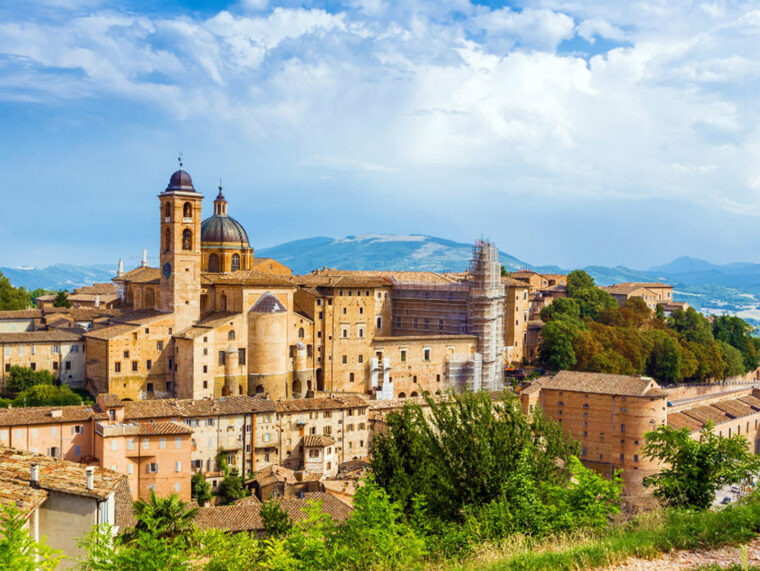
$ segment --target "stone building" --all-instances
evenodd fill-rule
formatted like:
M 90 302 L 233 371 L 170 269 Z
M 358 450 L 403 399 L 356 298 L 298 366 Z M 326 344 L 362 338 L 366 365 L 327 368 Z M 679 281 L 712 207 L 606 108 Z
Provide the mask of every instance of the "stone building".
M 665 306 L 673 303 L 673 286 L 666 284 L 657 282 L 649 283 L 642 283 L 626 282 L 600 288 L 606 291 L 616 299 L 621 307 L 628 299 L 635 297 L 639 297 L 645 301 L 650 310 L 654 311 L 658 304 Z

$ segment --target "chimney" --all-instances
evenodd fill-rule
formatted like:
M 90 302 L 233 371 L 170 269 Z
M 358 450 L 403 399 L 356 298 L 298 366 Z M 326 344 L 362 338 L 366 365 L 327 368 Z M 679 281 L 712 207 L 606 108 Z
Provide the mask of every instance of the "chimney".
M 97 294 L 95 295 L 94 304 L 95 308 L 99 308 L 100 302 L 100 298 L 99 294 Z
M 123 260 L 121 259 L 119 259 L 117 273 L 117 277 L 121 277 L 122 276 L 124 272 L 123 265 Z
M 39 466 L 37 462 L 32 462 L 30 466 L 30 483 L 31 487 L 38 488 L 39 486 Z
M 142 254 L 142 258 L 141 267 L 146 268 L 144 267 L 148 267 L 147 254 L 147 250 L 145 249 L 143 249 Z
M 94 490 L 94 466 L 86 466 L 86 486 L 88 490 Z

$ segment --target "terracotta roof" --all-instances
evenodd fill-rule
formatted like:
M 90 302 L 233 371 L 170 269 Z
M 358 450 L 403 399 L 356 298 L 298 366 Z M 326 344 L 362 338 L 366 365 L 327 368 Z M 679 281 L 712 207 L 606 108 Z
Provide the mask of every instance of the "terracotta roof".
M 345 273 L 335 270 L 319 270 L 309 274 L 294 277 L 297 284 L 317 287 L 340 288 L 387 287 L 392 285 L 392 279 L 381 277 L 374 272 L 359 275 L 355 272 Z
M 0 311 L 0 320 L 30 319 L 33 319 L 42 317 L 42 311 L 39 309 L 25 309 L 23 310 L 14 310 Z
M 696 419 L 678 412 L 676 413 L 669 413 L 667 416 L 667 424 L 677 429 L 687 428 L 691 431 L 701 429 L 704 425 L 704 423 Z
M 96 414 L 90 406 L 75 405 L 73 406 L 16 408 L 0 409 L 0 426 L 13 426 L 43 424 L 68 423 L 73 422 L 87 422 Z
M 86 465 L 4 447 L 0 447 L 0 479 L 21 483 L 29 482 L 32 461 L 37 462 L 39 466 L 39 482 L 42 489 L 96 498 L 101 500 L 106 499 L 127 476 L 111 470 L 94 466 L 94 485 L 92 491 L 86 488 Z
M 294 286 L 295 284 L 290 276 L 269 273 L 257 270 L 237 270 L 239 271 L 224 273 L 203 273 L 201 282 L 207 284 L 236 285 L 244 285 L 273 287 L 280 286 Z
M 738 418 L 750 415 L 756 412 L 750 405 L 745 403 L 738 399 L 733 399 L 711 403 L 711 405 L 720 410 L 725 412 L 734 418 Z
M 28 516 L 32 511 L 43 503 L 47 499 L 48 494 L 45 490 L 31 487 L 28 483 L 24 483 L 4 478 L 0 473 L 0 506 L 15 505 L 24 516 Z
M 351 408 L 360 408 L 369 406 L 369 401 L 357 396 L 335 396 L 326 398 L 317 398 L 295 399 L 277 401 L 275 404 L 277 412 L 281 413 L 305 411 L 310 410 L 321 410 Z
M 743 397 L 741 396 L 739 400 L 751 406 L 756 410 L 760 410 L 760 398 L 753 395 L 748 395 Z
M 509 287 L 515 287 L 527 289 L 528 287 L 527 282 L 509 277 L 501 277 L 501 283 Z
M 120 276 L 115 277 L 112 281 L 117 282 L 121 281 L 125 282 L 140 283 L 160 283 L 161 271 L 159 268 L 143 267 L 139 267 L 125 273 Z
M 666 283 L 656 282 L 623 282 L 613 285 L 620 286 L 632 286 L 648 288 L 670 288 L 674 287 Z
M 384 281 L 380 285 L 388 285 L 388 281 L 401 284 L 423 283 L 442 284 L 456 283 L 459 281 L 455 275 L 444 273 L 428 271 L 399 271 L 367 270 L 363 271 L 349 270 L 325 269 L 327 270 L 316 270 L 311 273 L 300 277 L 342 277 L 353 278 L 358 280 L 367 279 L 380 278 Z
M 185 425 L 174 422 L 131 422 L 114 424 L 108 423 L 97 423 L 95 429 L 97 433 L 106 437 L 128 435 L 138 435 L 142 436 L 159 435 L 171 435 L 192 434 L 193 430 Z
M 83 339 L 80 333 L 57 329 L 50 329 L 52 330 L 22 332 L 6 333 L 0 333 L 0 343 L 47 343 L 68 342 L 79 341 Z
M 613 295 L 629 295 L 639 290 L 645 290 L 649 289 L 641 285 L 631 284 L 618 284 L 610 286 L 604 286 L 600 288 Z M 649 291 L 651 294 L 655 295 L 655 292 Z
M 111 283 L 96 283 L 91 285 L 73 289 L 73 294 L 101 294 L 99 295 L 108 294 L 116 294 L 117 289 L 115 284 Z
M 560 371 L 553 377 L 544 377 L 540 379 L 542 389 L 570 391 L 603 394 L 646 397 L 653 396 L 664 396 L 664 393 L 653 379 L 646 377 L 607 374 L 588 372 Z
M 273 401 L 259 397 L 239 396 L 222 397 L 215 399 L 155 399 L 123 402 L 125 419 L 132 420 L 158 418 L 186 418 L 225 415 L 242 414 L 258 412 L 273 412 L 277 409 Z
M 430 342 L 450 340 L 460 340 L 477 339 L 477 336 L 472 334 L 456 334 L 438 335 L 433 334 L 429 335 L 405 335 L 381 337 L 372 338 L 374 343 L 389 343 L 409 341 L 424 341 L 429 340 Z
M 85 335 L 89 338 L 98 339 L 112 339 L 131 332 L 145 325 L 161 319 L 171 318 L 171 314 L 164 313 L 153 310 L 143 310 L 124 314 L 113 319 L 104 327 L 92 330 Z
M 714 424 L 718 424 L 729 419 L 727 414 L 714 407 L 708 405 L 706 406 L 700 406 L 681 411 L 685 415 L 704 423 L 710 422 Z
M 307 435 L 302 438 L 302 443 L 304 447 L 315 448 L 321 448 L 329 446 L 335 444 L 335 440 L 331 437 L 320 435 Z
M 216 312 L 208 315 L 194 325 L 176 335 L 178 337 L 188 339 L 193 339 L 211 333 L 216 328 L 228 324 L 230 320 L 241 314 L 230 312 Z
M 232 505 L 202 508 L 197 513 L 195 519 L 195 525 L 201 529 L 215 528 L 230 531 L 264 531 L 264 525 L 260 514 L 261 504 L 234 504 Z M 353 510 L 344 503 L 328 494 L 320 492 L 305 493 L 303 499 L 281 498 L 277 500 L 281 507 L 294 522 L 304 520 L 307 516 L 304 510 L 308 507 L 309 502 L 321 502 L 322 511 L 339 523 L 348 519 Z
M 260 486 L 266 486 L 277 482 L 281 482 L 289 484 L 294 484 L 298 483 L 296 476 L 294 471 L 286 467 L 272 464 L 257 472 L 253 480 Z

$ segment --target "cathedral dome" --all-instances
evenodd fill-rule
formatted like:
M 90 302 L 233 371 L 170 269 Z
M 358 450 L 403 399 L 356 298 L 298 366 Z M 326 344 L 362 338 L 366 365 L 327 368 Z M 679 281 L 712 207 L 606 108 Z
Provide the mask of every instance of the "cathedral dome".
M 215 214 L 215 215 L 203 221 L 201 225 L 201 241 L 204 242 L 244 244 L 249 246 L 249 240 L 246 232 L 242 225 L 233 218 L 226 215 Z
M 174 191 L 197 192 L 193 185 L 192 179 L 187 171 L 180 169 L 172 174 L 168 185 L 166 189 L 167 192 Z

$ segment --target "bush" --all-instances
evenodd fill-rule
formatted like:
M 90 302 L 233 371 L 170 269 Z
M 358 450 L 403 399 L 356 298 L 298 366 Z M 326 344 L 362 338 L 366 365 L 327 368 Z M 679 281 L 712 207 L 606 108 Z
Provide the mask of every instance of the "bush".
M 78 405 L 82 403 L 82 398 L 71 390 L 67 385 L 56 386 L 47 384 L 40 384 L 32 387 L 19 393 L 13 400 L 13 407 L 52 406 Z
M 58 381 L 51 372 L 46 370 L 34 371 L 31 368 L 18 366 L 12 366 L 6 379 L 5 386 L 6 391 L 14 395 L 40 384 L 53 385 Z

